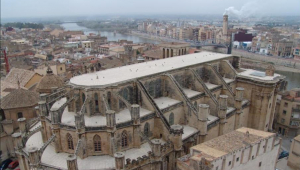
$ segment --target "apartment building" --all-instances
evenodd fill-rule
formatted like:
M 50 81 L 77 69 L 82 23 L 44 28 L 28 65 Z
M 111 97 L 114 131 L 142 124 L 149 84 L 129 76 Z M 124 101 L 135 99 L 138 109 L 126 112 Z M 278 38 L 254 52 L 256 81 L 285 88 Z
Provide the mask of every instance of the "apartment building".
M 293 137 L 300 134 L 300 88 L 295 88 L 286 93 L 281 96 L 281 99 L 279 103 L 277 103 L 277 120 L 275 126 L 275 130 L 276 128 L 277 132 L 285 136 L 293 136 Z

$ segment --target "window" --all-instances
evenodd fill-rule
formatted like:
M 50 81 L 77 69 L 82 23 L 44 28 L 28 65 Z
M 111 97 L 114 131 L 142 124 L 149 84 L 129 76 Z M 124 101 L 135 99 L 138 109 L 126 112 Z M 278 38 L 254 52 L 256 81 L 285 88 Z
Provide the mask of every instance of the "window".
M 284 104 L 284 107 L 288 107 L 288 103 L 286 101 Z
M 198 110 L 199 110 L 198 107 L 197 101 L 194 102 L 194 107 Z
M 254 158 L 254 156 L 252 156 L 252 161 Z
M 94 94 L 95 106 L 95 112 L 98 112 L 99 110 L 98 96 L 98 94 L 96 93 Z
M 107 92 L 107 98 L 109 107 L 111 107 L 111 92 Z
M 3 110 L 1 108 L 0 111 L 0 121 L 1 121 L 5 119 L 5 115 Z
M 121 135 L 121 143 L 122 147 L 127 147 L 128 145 L 128 141 L 127 132 L 124 130 Z
M 23 113 L 22 112 L 18 112 L 18 118 L 23 118 Z
M 174 112 L 170 113 L 169 118 L 169 124 L 172 125 L 174 124 L 174 113 L 172 113 Z
M 73 150 L 74 150 L 73 140 L 71 135 L 68 133 L 67 134 L 67 141 L 68 149 Z
M 152 80 L 149 84 L 149 93 L 154 99 L 155 97 L 155 82 L 153 81 Z
M 148 122 L 144 125 L 144 132 L 145 136 L 149 137 L 150 133 L 149 135 L 150 130 L 150 126 Z
M 263 162 L 259 162 L 259 167 L 261 167 L 262 163 Z
M 236 157 L 236 162 L 240 161 L 239 160 L 239 156 L 237 159 Z
M 219 167 L 217 165 L 216 170 L 218 170 Z
M 49 133 L 51 137 L 52 135 L 52 130 L 50 126 L 49 128 Z
M 286 113 L 286 110 L 283 110 L 283 114 L 286 115 L 287 111 Z
M 281 123 L 284 123 L 285 121 L 286 120 L 282 118 L 281 121 Z
M 62 71 L 62 67 L 60 67 L 61 72 Z
M 155 82 L 155 97 L 157 98 L 162 96 L 161 89 L 161 79 L 157 79 Z
M 85 95 L 86 94 L 82 93 L 82 103 L 86 102 L 85 101 Z
M 229 161 L 228 166 L 230 166 L 231 165 L 231 161 Z
M 100 152 L 101 150 L 101 139 L 99 135 L 95 135 L 93 139 L 94 147 L 94 151 L 96 152 Z

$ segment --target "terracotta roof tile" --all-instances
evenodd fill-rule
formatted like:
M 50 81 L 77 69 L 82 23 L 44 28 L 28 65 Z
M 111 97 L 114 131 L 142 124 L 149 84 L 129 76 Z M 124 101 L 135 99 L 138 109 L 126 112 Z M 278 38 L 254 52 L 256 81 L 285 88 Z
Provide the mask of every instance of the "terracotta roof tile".
M 35 72 L 23 69 L 16 68 L 12 68 L 9 73 L 4 80 L 7 82 L 14 84 L 18 84 L 18 79 L 20 82 L 20 86 L 23 87 L 27 84 L 30 79 L 36 74 Z
M 1 108 L 3 109 L 7 109 L 18 108 L 35 106 L 37 104 L 39 97 L 38 93 L 30 91 L 21 88 L 13 91 L 9 94 L 3 98 L 1 100 Z

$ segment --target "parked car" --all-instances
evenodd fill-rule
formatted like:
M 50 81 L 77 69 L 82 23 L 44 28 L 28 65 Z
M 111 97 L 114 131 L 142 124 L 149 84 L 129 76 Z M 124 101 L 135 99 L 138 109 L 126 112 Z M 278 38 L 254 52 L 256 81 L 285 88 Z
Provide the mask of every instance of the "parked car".
M 17 169 L 13 169 L 16 170 L 20 170 L 20 168 L 15 168 Z
M 18 160 L 11 162 L 8 167 L 10 169 L 15 169 L 19 164 Z
M 9 165 L 12 161 L 11 159 L 7 159 L 3 161 L 0 167 L 0 170 L 5 170 Z
M 285 151 L 282 151 L 280 154 L 278 159 L 281 159 L 289 156 L 289 152 Z

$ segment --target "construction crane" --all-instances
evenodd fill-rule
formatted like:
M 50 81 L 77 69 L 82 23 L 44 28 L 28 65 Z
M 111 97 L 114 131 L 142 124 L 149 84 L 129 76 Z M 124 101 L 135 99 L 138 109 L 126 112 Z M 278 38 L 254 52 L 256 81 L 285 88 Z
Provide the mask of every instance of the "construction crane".
M 8 58 L 6 54 L 6 47 L 5 49 L 1 49 L 5 62 L 5 65 L 6 73 L 9 73 L 10 69 L 9 70 L 9 65 Z

